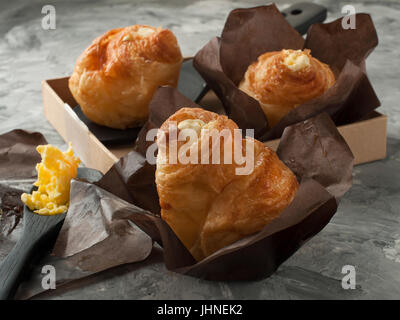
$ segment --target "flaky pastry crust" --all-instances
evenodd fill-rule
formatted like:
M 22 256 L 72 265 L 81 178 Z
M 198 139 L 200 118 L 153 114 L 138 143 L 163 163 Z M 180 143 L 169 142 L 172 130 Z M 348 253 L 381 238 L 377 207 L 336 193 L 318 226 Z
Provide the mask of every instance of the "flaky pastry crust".
M 309 49 L 302 50 L 285 50 L 265 53 L 258 57 L 258 60 L 249 66 L 239 86 L 240 89 L 252 97 L 259 101 L 260 105 L 267 117 L 271 127 L 277 124 L 286 114 L 297 106 L 321 95 L 335 83 L 335 77 L 329 66 L 312 57 Z
M 244 151 L 246 144 L 254 145 L 254 170 L 248 175 L 237 175 L 235 169 L 240 166 L 235 163 L 229 164 L 211 164 L 212 152 L 220 152 L 220 159 L 224 159 L 224 148 L 222 143 L 217 145 L 213 144 L 211 139 L 204 140 L 203 130 L 191 147 L 203 153 L 202 145 L 211 147 L 209 164 L 191 164 L 171 163 L 168 142 L 172 139 L 177 139 L 169 134 L 168 129 L 171 123 L 180 123 L 185 120 L 192 119 L 201 120 L 204 124 L 202 129 L 215 129 L 219 131 L 226 129 L 232 131 L 238 128 L 236 124 L 225 116 L 220 115 L 197 108 L 183 108 L 166 120 L 159 130 L 158 138 L 159 152 L 157 158 L 156 182 L 161 208 L 161 215 L 175 233 L 196 259 L 200 260 L 222 248 L 246 236 L 258 232 L 274 219 L 290 204 L 298 189 L 298 183 L 295 176 L 277 156 L 275 152 L 257 140 L 247 137 L 241 140 Z M 178 153 L 185 141 L 178 141 Z M 166 147 L 162 147 L 161 141 L 166 142 Z M 177 128 L 178 134 L 181 129 Z
M 91 45 L 81 54 L 77 61 L 72 75 L 69 80 L 69 89 L 87 117 L 95 123 L 113 128 L 123 129 L 136 126 L 144 123 L 148 116 L 148 105 L 155 91 L 159 86 L 166 85 L 176 87 L 183 58 L 175 36 L 170 30 L 142 25 L 135 25 L 124 28 L 114 29 L 107 32 L 93 41 Z

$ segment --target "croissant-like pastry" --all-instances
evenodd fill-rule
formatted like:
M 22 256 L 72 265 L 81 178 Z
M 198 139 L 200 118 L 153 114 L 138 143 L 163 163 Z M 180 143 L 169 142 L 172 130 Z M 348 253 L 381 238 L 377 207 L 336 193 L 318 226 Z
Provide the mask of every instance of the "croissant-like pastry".
M 176 87 L 183 58 L 175 36 L 170 30 L 142 25 L 134 25 L 125 28 L 113 29 L 94 40 L 92 44 L 81 54 L 77 61 L 72 75 L 69 80 L 69 88 L 75 99 L 79 103 L 84 114 L 95 123 L 113 128 L 123 129 L 143 124 L 148 116 L 148 105 L 158 87 L 165 85 Z
M 272 150 L 259 141 L 248 137 L 244 139 L 239 135 L 239 141 L 245 151 L 247 146 L 254 148 L 253 170 L 244 175 L 238 175 L 236 169 L 244 165 L 238 165 L 235 161 L 224 163 L 224 143 L 216 144 L 204 134 L 206 132 L 227 130 L 233 134 L 233 130 L 238 128 L 236 124 L 225 116 L 214 113 L 198 108 L 182 108 L 164 122 L 158 133 L 157 142 L 159 149 L 157 157 L 156 182 L 161 208 L 161 216 L 167 223 L 195 258 L 199 260 L 244 237 L 258 232 L 274 219 L 290 204 L 298 189 L 298 183 L 295 176 L 276 155 Z M 204 147 L 210 148 L 208 164 L 204 162 L 183 164 L 178 161 L 172 161 L 170 149 L 176 142 L 178 156 L 189 149 L 183 148 L 188 142 L 176 138 L 183 129 L 194 129 L 196 133 L 195 139 L 190 141 L 190 150 L 197 150 L 200 154 L 197 159 L 202 159 Z M 213 164 L 212 157 L 215 152 L 219 153 L 220 164 Z M 176 129 L 177 135 L 170 134 L 169 128 L 173 123 L 177 124 Z
M 267 117 L 271 127 L 277 124 L 286 114 L 297 106 L 321 95 L 335 83 L 335 77 L 329 66 L 312 57 L 309 49 L 302 50 L 285 50 L 265 53 L 258 57 L 258 60 L 249 66 L 238 88 L 257 100 Z

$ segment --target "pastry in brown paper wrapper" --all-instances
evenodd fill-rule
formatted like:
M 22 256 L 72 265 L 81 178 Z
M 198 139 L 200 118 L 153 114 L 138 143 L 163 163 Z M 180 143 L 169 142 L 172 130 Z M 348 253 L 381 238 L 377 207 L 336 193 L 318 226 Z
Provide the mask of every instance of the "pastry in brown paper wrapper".
M 41 268 L 42 264 L 51 264 L 57 268 L 57 287 L 88 276 L 117 265 L 145 260 L 135 264 L 137 268 L 148 263 L 146 258 L 151 250 L 152 240 L 156 241 L 163 246 L 165 264 L 169 270 L 197 277 L 213 280 L 248 280 L 268 276 L 307 240 L 321 230 L 329 221 L 337 209 L 337 200 L 351 185 L 351 174 L 353 158 L 350 151 L 328 116 L 324 114 L 286 129 L 278 149 L 278 155 L 295 174 L 301 182 L 299 190 L 294 200 L 280 216 L 259 233 L 243 239 L 221 250 L 197 263 L 171 229 L 159 216 L 159 205 L 154 179 L 155 165 L 151 165 L 143 158 L 148 144 L 144 139 L 148 128 L 157 128 L 172 114 L 182 107 L 199 107 L 172 88 L 159 88 L 150 106 L 150 117 L 139 138 L 134 151 L 123 158 L 98 182 L 93 184 L 83 181 L 73 181 L 71 188 L 71 205 L 53 252 L 57 255 L 47 255 L 34 269 L 30 278 L 21 285 L 16 298 L 25 299 L 45 291 L 41 285 L 42 277 Z M 26 167 L 34 167 L 33 163 Z M 141 232 L 138 227 L 146 233 Z
M 68 214 L 72 216 L 77 215 L 72 209 L 80 206 L 91 193 L 104 189 L 108 191 L 107 198 L 112 199 L 111 193 L 115 195 L 114 201 L 125 204 L 121 207 L 106 206 L 100 201 L 99 205 L 103 214 L 111 220 L 116 219 L 128 220 L 135 224 L 149 235 L 163 247 L 165 264 L 169 270 L 192 276 L 213 280 L 249 280 L 271 275 L 275 269 L 311 237 L 320 231 L 329 221 L 337 209 L 337 201 L 351 185 L 351 175 L 353 163 L 352 153 L 339 133 L 329 116 L 325 113 L 285 129 L 277 154 L 295 174 L 300 182 L 299 189 L 293 201 L 282 213 L 279 218 L 275 219 L 260 232 L 240 240 L 220 250 L 197 263 L 171 229 L 159 216 L 158 198 L 154 180 L 155 166 L 145 161 L 146 144 L 144 140 L 147 129 L 159 127 L 169 116 L 182 107 L 199 107 L 172 88 L 164 87 L 158 89 L 150 105 L 150 117 L 137 140 L 136 149 L 121 159 L 96 185 L 81 185 L 81 191 L 71 196 L 71 206 Z M 79 244 L 73 245 L 68 235 L 75 233 L 77 237 L 88 231 L 84 228 L 66 220 L 58 240 L 63 245 L 56 245 L 54 253 L 59 256 L 67 255 L 67 246 L 73 251 Z M 84 223 L 89 226 L 93 223 L 94 216 L 82 212 L 80 225 Z M 104 251 L 98 261 L 105 259 L 108 252 Z
M 221 100 L 228 116 L 238 124 L 241 129 L 255 128 L 255 137 L 263 141 L 279 138 L 286 127 L 325 112 L 331 116 L 336 125 L 340 125 L 357 121 L 380 105 L 379 101 L 365 72 L 365 59 L 378 43 L 377 34 L 370 16 L 366 14 L 356 14 L 356 29 L 342 29 L 342 18 L 326 24 L 315 24 L 310 27 L 305 41 L 296 30 L 292 28 L 274 5 L 244 9 L 235 9 L 229 14 L 220 38 L 214 38 L 201 49 L 196 55 L 193 62 L 194 66 Z M 335 84 L 320 96 L 296 107 L 285 116 L 273 127 L 269 129 L 268 120 L 257 101 L 237 88 L 249 65 L 257 60 L 260 55 L 266 52 L 279 51 L 283 49 L 310 49 L 312 56 L 320 61 L 329 65 L 335 75 Z

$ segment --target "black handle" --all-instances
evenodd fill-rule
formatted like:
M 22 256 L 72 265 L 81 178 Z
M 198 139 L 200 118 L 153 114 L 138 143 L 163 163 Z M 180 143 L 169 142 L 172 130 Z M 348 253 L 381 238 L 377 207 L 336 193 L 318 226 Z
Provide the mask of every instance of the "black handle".
M 322 22 L 326 19 L 327 15 L 327 9 L 321 5 L 310 3 L 304 2 L 306 3 L 300 3 L 294 4 L 288 8 L 281 11 L 281 12 L 292 27 L 296 29 L 302 35 L 306 33 L 311 25 L 317 23 Z
M 0 299 L 12 299 L 24 275 L 28 274 L 27 271 L 31 268 L 33 263 L 39 259 L 52 248 L 66 215 L 62 214 L 47 216 L 34 213 L 24 206 L 24 227 L 22 235 L 18 242 L 4 260 L 0 266 Z M 88 174 L 92 174 L 95 170 L 87 170 Z
M 200 101 L 209 90 L 209 88 L 202 77 L 200 75 L 193 67 L 192 59 L 188 59 L 182 63 L 178 85 L 178 91 L 194 102 L 199 103 Z
M 66 214 L 61 214 L 50 216 L 39 215 L 32 212 L 25 206 L 24 209 L 24 227 L 22 236 L 14 247 L 4 260 L 0 266 L 0 300 L 13 298 L 17 289 L 23 278 L 27 274 L 33 263 L 50 251 L 54 244 Z
M 28 237 L 23 236 L 17 243 L 11 251 L 3 261 L 0 267 L 0 300 L 11 299 L 14 297 L 16 291 L 18 286 L 21 281 L 22 276 L 28 266 L 33 253 L 33 248 L 35 243 L 28 241 Z

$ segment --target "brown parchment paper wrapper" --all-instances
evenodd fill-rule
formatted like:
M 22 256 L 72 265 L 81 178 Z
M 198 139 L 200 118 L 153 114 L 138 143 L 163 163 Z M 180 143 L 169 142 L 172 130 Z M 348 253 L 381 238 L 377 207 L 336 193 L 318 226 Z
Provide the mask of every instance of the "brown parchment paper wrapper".
M 23 191 L 6 185 L 0 184 L 0 242 L 4 236 L 5 237 L 9 236 L 18 225 L 23 215 L 23 204 L 20 198 Z
M 337 126 L 357 121 L 380 105 L 379 101 L 365 72 L 365 60 L 370 53 L 378 43 L 377 34 L 370 16 L 366 14 L 356 14 L 356 29 L 343 29 L 341 25 L 341 19 L 325 24 L 315 24 L 310 27 L 307 34 L 306 40 L 293 28 L 289 24 L 274 4 L 246 9 L 235 9 L 229 14 L 220 38 L 216 37 L 210 40 L 196 55 L 193 62 L 194 66 L 223 103 L 227 115 L 238 124 L 241 129 L 255 128 L 255 137 L 263 141 L 279 138 L 286 127 L 325 112 L 329 114 Z M 277 51 L 284 49 L 304 49 L 309 48 L 313 57 L 329 65 L 334 73 L 336 81 L 334 85 L 318 97 L 298 106 L 284 117 L 271 129 L 268 125 L 268 121 L 257 101 L 237 88 L 249 65 L 257 60 L 258 56 L 266 52 Z
M 10 187 L 6 180 L 32 179 L 36 176 L 35 165 L 41 160 L 40 155 L 36 150 L 37 145 L 42 144 L 48 144 L 43 135 L 37 132 L 31 132 L 18 129 L 0 135 L 0 180 L 6 181 L 0 184 L 0 238 L 9 236 L 18 225 L 23 215 L 23 204 L 20 197 L 24 190 Z
M 37 132 L 29 132 L 17 129 L 4 134 L 0 135 L 0 180 L 13 179 L 18 179 L 22 178 L 27 179 L 36 177 L 36 173 L 35 168 L 37 163 L 41 161 L 40 154 L 36 151 L 36 147 L 41 144 L 47 144 L 47 142 L 43 136 L 43 135 Z
M 71 208 L 81 207 L 81 213 L 67 212 L 73 216 L 78 214 L 81 218 L 79 223 L 70 221 L 68 228 L 64 223 L 63 229 L 76 235 L 76 239 L 82 237 L 95 246 L 94 242 L 83 235 L 97 220 L 92 214 L 85 214 L 84 206 L 93 193 L 103 189 L 108 191 L 107 197 L 118 203 L 123 203 L 124 207 L 106 206 L 100 200 L 98 204 L 99 210 L 108 220 L 125 219 L 135 224 L 149 235 L 163 247 L 165 264 L 169 270 L 192 276 L 213 280 L 248 280 L 268 276 L 306 241 L 321 230 L 329 221 L 337 209 L 337 201 L 351 185 L 351 175 L 353 163 L 352 153 L 339 133 L 329 116 L 325 113 L 285 129 L 277 154 L 295 173 L 300 183 L 299 191 L 293 201 L 283 212 L 281 216 L 265 227 L 261 232 L 245 238 L 219 251 L 197 263 L 171 229 L 159 216 L 158 198 L 154 181 L 155 165 L 151 165 L 145 160 L 146 144 L 144 140 L 146 129 L 158 127 L 172 114 L 181 107 L 199 107 L 174 89 L 166 86 L 158 89 L 150 105 L 150 117 L 138 139 L 135 150 L 124 157 L 94 186 L 87 183 L 71 200 Z M 82 245 L 72 243 L 61 230 L 59 240 L 70 244 L 55 247 L 54 254 L 64 256 L 70 251 L 74 251 Z M 108 252 L 104 250 L 97 260 L 106 259 Z
M 70 205 L 63 225 L 52 252 L 63 258 L 75 256 L 76 263 L 81 269 L 93 272 L 104 270 L 117 265 L 144 260 L 150 254 L 153 243 L 151 238 L 134 224 L 130 223 L 127 218 L 131 210 L 139 215 L 143 210 L 127 203 L 91 183 L 73 180 L 71 184 L 71 192 Z

